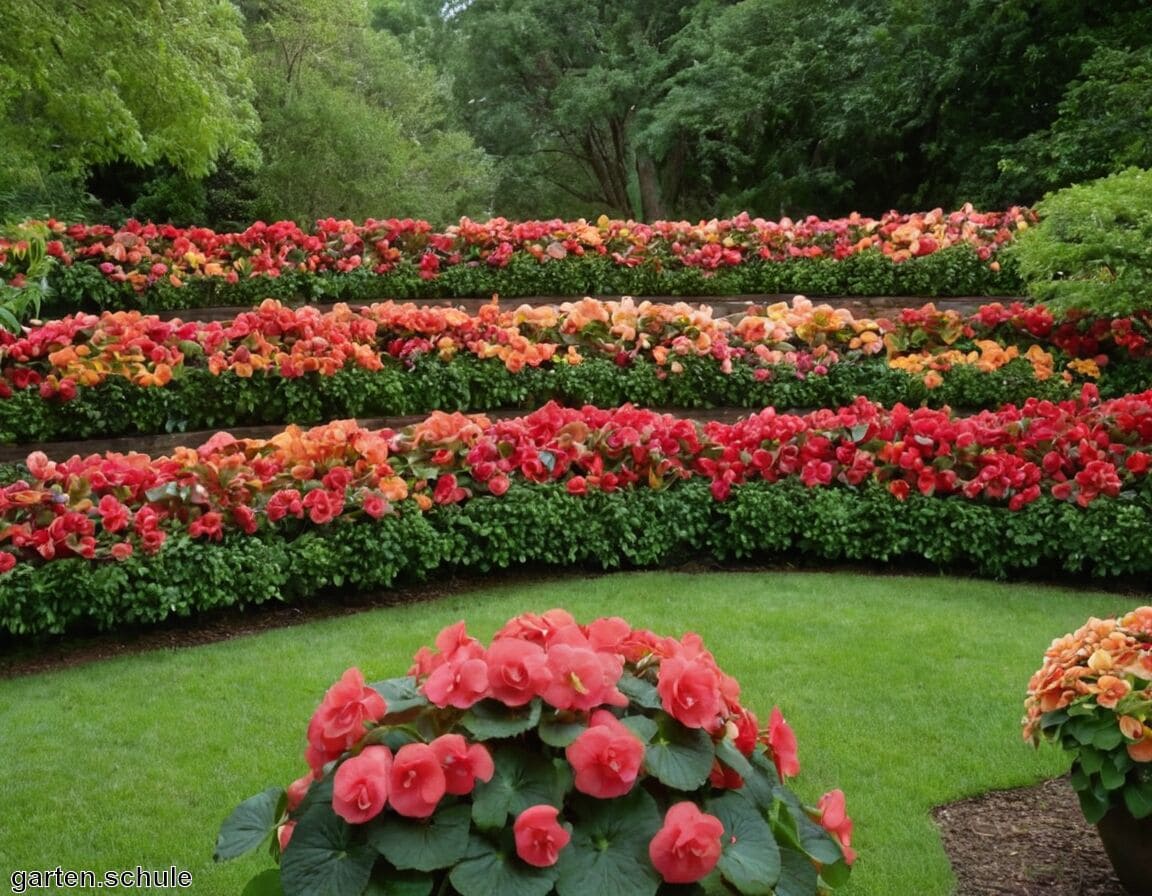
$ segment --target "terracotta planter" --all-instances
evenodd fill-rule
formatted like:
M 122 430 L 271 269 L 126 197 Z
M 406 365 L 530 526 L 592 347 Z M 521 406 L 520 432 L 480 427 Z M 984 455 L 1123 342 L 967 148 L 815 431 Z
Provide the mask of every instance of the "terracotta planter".
M 1098 823 L 1097 827 L 1106 852 L 1121 883 L 1132 896 L 1152 896 L 1152 816 L 1141 819 L 1134 819 L 1123 806 L 1110 809 Z

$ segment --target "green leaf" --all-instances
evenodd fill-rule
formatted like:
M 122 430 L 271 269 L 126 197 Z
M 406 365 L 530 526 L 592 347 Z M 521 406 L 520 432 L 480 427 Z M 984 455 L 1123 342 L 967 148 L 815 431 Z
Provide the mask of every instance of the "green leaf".
M 639 715 L 624 716 L 620 721 L 641 739 L 645 744 L 649 743 L 659 730 L 656 722 L 647 716 Z
M 270 868 L 250 879 L 242 891 L 240 896 L 283 896 L 283 889 L 280 882 L 280 872 L 278 868 Z
M 746 781 L 753 776 L 753 768 L 751 763 L 735 745 L 731 739 L 726 737 L 715 744 L 715 756 L 725 765 L 737 773 Z
M 652 796 L 642 789 L 635 789 L 626 796 L 610 800 L 599 800 L 582 796 L 572 800 L 569 807 L 573 828 L 571 841 L 560 854 L 557 867 L 559 875 L 556 882 L 557 896 L 586 896 L 590 894 L 611 894 L 615 896 L 652 896 L 660 886 L 660 879 L 648 856 L 649 842 L 662 823 L 661 814 Z
M 355 841 L 353 828 L 333 813 L 329 806 L 315 805 L 300 818 L 282 858 L 281 875 L 285 896 L 360 896 L 368 883 L 377 855 L 376 850 L 366 843 Z
M 1082 747 L 1078 752 L 1078 765 L 1088 775 L 1093 775 L 1099 772 L 1104 763 L 1105 754 L 1090 747 Z
M 1136 819 L 1142 819 L 1152 815 L 1152 781 L 1145 781 L 1139 786 L 1130 786 L 1124 790 L 1124 800 L 1130 814 Z
M 575 741 L 577 737 L 588 728 L 584 722 L 571 720 L 564 715 L 554 712 L 548 712 L 542 717 L 538 727 L 538 733 L 542 741 L 547 745 L 558 748 L 565 748 Z
M 497 849 L 485 839 L 472 836 L 467 857 L 453 868 L 449 875 L 452 886 L 463 896 L 547 896 L 555 884 L 557 873 L 555 866 L 548 868 L 536 868 L 523 862 L 513 854 L 508 854 Z
M 802 804 L 793 792 L 782 784 L 774 789 L 775 795 L 786 807 L 795 827 L 798 844 L 811 858 L 823 864 L 830 865 L 842 860 L 843 854 L 839 845 L 825 829 L 809 817 Z
M 471 808 L 462 803 L 439 811 L 426 821 L 405 818 L 391 813 L 369 830 L 368 842 L 395 867 L 402 870 L 433 871 L 449 867 L 463 858 L 468 848 L 471 819 Z
M 780 876 L 775 888 L 776 896 L 809 896 L 816 891 L 817 879 L 817 871 L 810 858 L 801 852 L 787 847 L 781 847 L 780 854 L 781 863 Z
M 430 896 L 437 879 L 432 875 L 411 871 L 401 871 L 389 868 L 383 878 L 373 878 L 362 896 Z
M 387 679 L 369 686 L 380 693 L 387 705 L 387 712 L 389 716 L 397 715 L 414 708 L 422 708 L 428 706 L 429 702 L 425 696 L 419 692 L 415 679 L 410 676 Z
M 710 736 L 703 729 L 689 729 L 668 716 L 664 716 L 659 723 L 659 730 L 653 742 L 648 745 L 645 757 L 645 763 L 650 773 L 665 785 L 681 791 L 692 791 L 703 785 L 710 773 L 715 754 Z
M 272 787 L 243 801 L 221 825 L 213 859 L 218 862 L 237 857 L 257 848 L 267 837 L 273 833 L 282 814 L 285 800 L 284 788 Z
M 512 737 L 531 729 L 539 723 L 541 712 L 541 701 L 537 699 L 522 707 L 509 707 L 497 700 L 489 699 L 477 703 L 461 718 L 460 724 L 479 740 L 488 740 Z
M 1115 749 L 1121 745 L 1124 741 L 1124 737 L 1118 725 L 1108 720 L 1104 721 L 1108 721 L 1108 725 L 1096 733 L 1092 740 L 1092 744 L 1098 749 L 1105 751 L 1110 751 Z
M 657 710 L 662 708 L 662 703 L 655 685 L 630 673 L 625 672 L 617 684 L 617 688 L 635 704 L 643 708 Z
M 1104 787 L 1109 791 L 1116 790 L 1124 786 L 1126 778 L 1125 772 L 1120 770 L 1111 762 L 1104 762 L 1100 769 L 1100 779 Z
M 1109 802 L 1106 795 L 1098 794 L 1094 788 L 1078 789 L 1077 794 L 1084 817 L 1091 824 L 1097 823 L 1106 813 L 1109 807 Z M 1124 797 L 1127 801 L 1127 791 Z
M 472 818 L 480 828 L 502 828 L 509 814 L 517 815 L 531 805 L 546 804 L 560 807 L 572 783 L 571 769 L 566 762 L 556 762 L 544 756 L 505 744 L 492 749 L 495 772 L 489 782 L 478 782 L 473 793 Z
M 780 850 L 768 823 L 752 803 L 739 793 L 730 792 L 707 802 L 706 811 L 715 816 L 724 824 L 723 851 L 717 866 L 720 873 L 743 893 L 752 896 L 771 896 L 780 872 Z

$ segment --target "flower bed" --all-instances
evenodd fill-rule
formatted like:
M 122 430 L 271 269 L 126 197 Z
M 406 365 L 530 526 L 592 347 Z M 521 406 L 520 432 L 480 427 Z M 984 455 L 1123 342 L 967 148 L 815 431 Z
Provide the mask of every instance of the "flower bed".
M 752 308 L 745 314 L 716 318 L 707 307 L 587 299 L 555 306 L 504 309 L 493 303 L 473 316 L 456 309 L 387 303 L 322 312 L 312 308 L 289 309 L 272 300 L 227 322 L 189 323 L 126 312 L 71 316 L 31 328 L 19 338 L 0 333 L 0 440 L 16 442 L 359 416 L 413 414 L 438 409 L 480 411 L 540 404 L 554 397 L 570 404 L 631 402 L 648 406 L 828 407 L 865 395 L 880 402 L 985 407 L 1032 397 L 1069 398 L 1084 379 L 1096 379 L 1107 396 L 1152 386 L 1152 314 L 1106 320 L 1080 316 L 1057 322 L 1043 307 L 987 305 L 969 317 L 932 307 L 905 311 L 894 321 L 853 318 L 850 312 L 797 297 L 791 302 Z
M 596 294 L 665 295 L 773 294 L 791 292 L 832 295 L 1018 295 L 1022 287 L 1014 273 L 1002 269 L 997 250 L 1036 218 L 1027 210 L 981 213 L 968 206 L 955 212 L 888 213 L 877 220 L 854 214 L 846 218 L 768 221 L 743 214 L 731 219 L 695 223 L 663 221 L 647 224 L 621 220 L 512 222 L 499 218 L 482 223 L 464 219 L 438 233 L 427 222 L 408 219 L 363 222 L 322 220 L 309 232 L 291 222 L 257 223 L 242 233 L 218 234 L 206 228 L 129 223 L 122 228 L 48 221 L 41 225 L 48 255 L 57 261 L 48 276 L 61 312 L 95 308 L 155 310 L 209 305 L 249 305 L 265 297 L 374 300 L 385 294 L 396 297 L 571 295 Z M 21 236 L 0 237 L 0 278 L 22 286 Z
M 109 628 L 222 606 L 311 597 L 327 587 L 376 588 L 441 566 L 484 569 L 518 562 L 652 564 L 691 552 L 739 558 L 766 554 L 879 560 L 913 556 L 939 563 L 970 561 L 981 572 L 997 575 L 1042 564 L 1106 576 L 1152 570 L 1152 392 L 1098 403 L 1090 385 L 1077 402 L 1035 401 L 966 417 L 929 409 L 883 408 L 862 399 L 839 410 L 792 416 L 767 410 L 734 424 L 700 424 L 633 408 L 572 410 L 550 405 L 520 419 L 497 422 L 440 413 L 404 431 L 365 431 L 347 420 L 306 431 L 293 427 L 269 441 L 237 440 L 224 434 L 164 458 L 113 454 L 53 462 L 38 452 L 28 458 L 29 476 L 0 490 L 0 625 L 10 633 L 58 632 L 79 626 Z
M 349 669 L 325 696 L 308 727 L 307 773 L 287 788 L 271 788 L 243 802 L 223 824 L 217 843 L 216 860 L 235 858 L 270 841 L 280 868 L 255 879 L 277 881 L 288 896 L 357 896 L 378 887 L 471 896 L 579 896 L 595 889 L 623 896 L 653 896 L 667 885 L 716 884 L 738 893 L 820 894 L 845 881 L 855 857 L 843 791 L 830 791 L 814 806 L 804 806 L 787 781 L 799 773 L 796 738 L 776 707 L 762 732 L 753 712 L 741 704 L 739 684 L 721 670 L 696 634 L 670 639 L 610 617 L 581 626 L 563 609 L 509 619 L 487 647 L 468 634 L 462 621 L 437 636 L 435 650 L 421 648 L 408 675 L 367 686 L 359 668 Z

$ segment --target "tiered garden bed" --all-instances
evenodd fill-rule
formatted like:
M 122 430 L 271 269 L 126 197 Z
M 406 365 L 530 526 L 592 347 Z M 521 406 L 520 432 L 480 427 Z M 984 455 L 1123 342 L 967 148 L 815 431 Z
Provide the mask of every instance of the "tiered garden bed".
M 1064 315 L 1019 302 L 944 309 L 931 304 L 874 314 L 796 298 L 718 306 L 622 298 L 458 307 L 395 303 L 290 307 L 272 298 L 249 310 L 190 319 L 131 310 L 71 314 L 4 340 L 0 377 L 0 435 L 10 466 L 0 496 L 0 629 L 9 636 L 114 628 L 222 607 L 310 599 L 331 589 L 371 589 L 444 571 L 543 564 L 652 565 L 685 555 L 887 561 L 910 558 L 1002 576 L 1039 567 L 1100 576 L 1142 574 L 1151 569 L 1152 313 L 1122 318 Z M 438 289 L 453 288 L 449 271 L 580 270 L 586 260 L 624 271 L 691 272 L 713 286 L 755 270 L 798 270 L 802 261 L 842 272 L 877 263 L 896 273 L 951 252 L 968 254 L 988 277 L 1002 275 L 994 252 L 1029 215 L 965 212 L 777 225 L 749 220 L 642 228 L 629 222 L 462 225 L 438 235 L 416 222 L 321 222 L 315 235 L 285 226 L 254 228 L 241 238 L 167 228 L 53 228 L 54 276 L 77 277 L 94 305 L 111 297 L 160 308 L 172 298 L 219 297 L 218 285 L 260 289 L 295 278 L 293 297 L 339 294 L 331 282 L 384 284 L 407 264 Z M 129 436 L 182 441 L 145 455 L 111 445 L 96 453 L 77 440 Z M 692 408 L 727 408 L 703 423 Z M 235 438 L 213 430 L 264 426 Z

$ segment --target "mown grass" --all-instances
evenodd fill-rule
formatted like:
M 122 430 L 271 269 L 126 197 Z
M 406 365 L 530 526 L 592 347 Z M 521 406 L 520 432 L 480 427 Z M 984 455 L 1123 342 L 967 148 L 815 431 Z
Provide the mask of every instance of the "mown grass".
M 13 869 L 179 867 L 192 871 L 194 894 L 237 894 L 250 874 L 269 865 L 265 854 L 215 866 L 210 859 L 218 825 L 237 802 L 271 784 L 286 784 L 303 772 L 304 728 L 320 696 L 347 666 L 360 665 L 370 681 L 404 673 L 414 652 L 446 624 L 464 617 L 475 635 L 487 639 L 508 616 L 563 605 L 583 621 L 611 613 L 663 633 L 700 632 L 722 666 L 742 683 L 745 702 L 764 717 L 778 703 L 798 734 L 802 772 L 796 788 L 810 801 L 834 786 L 845 790 L 861 857 L 846 893 L 858 896 L 927 896 L 949 894 L 954 881 L 929 813 L 933 806 L 983 791 L 1027 784 L 1063 772 L 1068 762 L 1054 750 L 1033 751 L 1021 743 L 1018 726 L 1024 687 L 1050 641 L 1086 619 L 1130 607 L 1139 601 L 1117 595 L 947 578 L 877 577 L 847 574 L 718 573 L 697 575 L 657 572 L 486 587 L 434 602 L 383 609 L 196 648 L 127 656 L 48 674 L 0 681 L 0 753 L 4 758 L 3 810 L 0 814 L 0 881 L 7 887 Z

